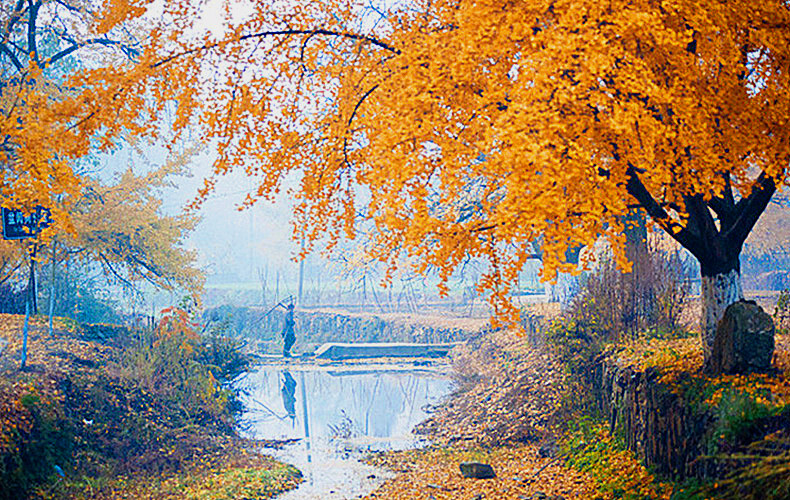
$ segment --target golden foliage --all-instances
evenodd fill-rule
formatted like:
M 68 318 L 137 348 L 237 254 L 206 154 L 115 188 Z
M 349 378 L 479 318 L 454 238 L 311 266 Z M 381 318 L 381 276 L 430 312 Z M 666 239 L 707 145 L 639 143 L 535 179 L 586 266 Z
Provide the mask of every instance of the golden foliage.
M 69 254 L 75 254 L 81 259 L 99 263 L 108 277 L 126 285 L 132 285 L 142 279 L 167 290 L 177 286 L 194 292 L 202 285 L 203 275 L 195 266 L 196 251 L 183 249 L 183 240 L 194 228 L 198 220 L 195 216 L 182 215 L 170 216 L 161 213 L 162 201 L 158 190 L 169 185 L 168 175 L 175 173 L 172 165 L 165 165 L 146 174 L 137 175 L 127 168 L 112 185 L 89 179 L 83 181 L 83 196 L 75 203 L 65 207 L 69 214 L 72 231 L 60 235 L 58 240 Z
M 623 365 L 632 367 L 639 372 L 650 368 L 658 368 L 660 375 L 659 382 L 671 384 L 678 381 L 681 375 L 690 375 L 704 379 L 708 385 L 722 386 L 709 399 L 708 403 L 717 404 L 723 389 L 732 388 L 751 394 L 756 394 L 764 390 L 772 396 L 772 405 L 782 405 L 790 403 L 790 334 L 780 333 L 775 336 L 775 349 L 771 365 L 777 372 L 768 374 L 727 375 L 723 374 L 713 378 L 707 376 L 702 373 L 703 359 L 700 337 L 693 337 L 682 339 L 653 339 L 631 343 L 611 348 L 610 355 L 615 357 Z
M 244 203 L 274 197 L 286 175 L 299 173 L 296 239 L 326 236 L 331 247 L 342 235 L 352 236 L 360 215 L 371 223 L 371 256 L 394 267 L 403 256 L 418 257 L 418 272 L 434 266 L 445 280 L 470 256 L 487 260 L 491 268 L 478 284 L 506 314 L 517 315 L 506 294 L 539 240 L 547 279 L 576 267 L 565 262 L 566 249 L 607 238 L 617 260 L 625 266 L 621 220 L 631 200 L 628 185 L 637 174 L 659 208 L 667 212 L 657 222 L 675 237 L 687 230 L 684 200 L 697 194 L 707 200 L 733 190 L 749 196 L 757 170 L 783 184 L 790 155 L 789 86 L 790 13 L 782 0 L 713 4 L 690 0 L 666 2 L 612 2 L 543 0 L 472 2 L 418 0 L 379 14 L 355 0 L 322 0 L 309 3 L 253 2 L 241 17 L 228 2 L 211 29 L 196 25 L 203 8 L 190 0 L 125 0 L 106 2 L 92 30 L 97 33 L 122 32 L 127 23 L 147 28 L 139 55 L 131 63 L 103 62 L 71 74 L 55 94 L 45 89 L 36 63 L 23 67 L 19 86 L 3 95 L 20 105 L 5 106 L 0 129 L 14 147 L 3 159 L 19 175 L 6 181 L 18 204 L 32 203 L 58 193 L 74 194 L 79 183 L 68 165 L 92 150 L 91 138 L 104 149 L 122 135 L 152 136 L 161 133 L 160 117 L 171 116 L 174 139 L 192 134 L 216 146 L 215 174 L 241 169 L 260 182 Z M 200 194 L 205 197 L 217 180 L 209 178 Z

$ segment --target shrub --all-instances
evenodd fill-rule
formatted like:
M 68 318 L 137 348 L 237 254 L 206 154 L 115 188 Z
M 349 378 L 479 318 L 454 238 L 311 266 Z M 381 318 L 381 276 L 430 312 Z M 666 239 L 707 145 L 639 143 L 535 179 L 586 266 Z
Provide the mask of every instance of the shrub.
M 183 425 L 211 422 L 232 425 L 232 418 L 228 411 L 228 404 L 231 397 L 230 391 L 222 388 L 208 365 L 201 362 L 199 354 L 202 348 L 195 324 L 183 309 L 171 308 L 163 311 L 165 315 L 153 332 L 142 332 L 133 346 L 128 350 L 121 363 L 121 373 L 124 378 L 135 381 L 143 389 L 149 391 L 170 402 L 177 408 Z
M 613 258 L 605 259 L 594 273 L 583 283 L 580 293 L 572 303 L 568 311 L 571 316 L 582 314 L 596 319 L 597 331 L 608 341 L 617 341 L 645 334 L 662 336 L 676 334 L 682 329 L 681 312 L 690 290 L 689 281 L 692 270 L 690 262 L 678 252 L 670 252 L 651 249 L 645 245 L 640 245 L 630 251 L 630 258 L 633 264 L 631 273 L 624 273 L 617 268 Z
M 2 414 L 0 425 L 4 439 L 0 444 L 0 500 L 26 498 L 34 486 L 56 475 L 56 465 L 60 470 L 67 469 L 70 463 L 73 438 L 71 426 L 65 416 L 61 401 L 46 397 L 32 384 L 20 394 L 14 406 L 21 414 L 19 419 L 12 419 L 12 415 Z
M 248 369 L 251 361 L 249 356 L 242 351 L 246 346 L 246 342 L 230 336 L 230 323 L 227 319 L 212 326 L 205 334 L 201 335 L 201 341 L 198 347 L 196 357 L 197 361 L 208 367 L 214 377 L 218 380 L 224 382 L 229 382 Z

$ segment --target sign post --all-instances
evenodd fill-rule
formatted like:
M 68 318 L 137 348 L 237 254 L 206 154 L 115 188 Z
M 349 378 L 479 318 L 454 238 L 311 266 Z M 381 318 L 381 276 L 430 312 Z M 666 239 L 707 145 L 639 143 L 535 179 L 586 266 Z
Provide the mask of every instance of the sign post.
M 38 205 L 33 211 L 26 215 L 22 210 L 10 209 L 3 207 L 0 211 L 2 222 L 3 238 L 10 240 L 23 239 L 36 236 L 41 230 L 52 225 L 51 213 L 49 209 Z M 26 366 L 28 333 L 29 329 L 29 319 L 31 308 L 34 304 L 35 296 L 35 255 L 36 251 L 35 246 L 30 255 L 30 271 L 23 329 L 23 343 L 21 357 L 21 369 L 24 370 Z

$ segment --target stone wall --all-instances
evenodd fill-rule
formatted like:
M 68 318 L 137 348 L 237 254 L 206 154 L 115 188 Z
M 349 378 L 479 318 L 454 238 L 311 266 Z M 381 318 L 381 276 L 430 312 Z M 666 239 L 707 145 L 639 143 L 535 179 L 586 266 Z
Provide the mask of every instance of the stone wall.
M 658 380 L 659 376 L 655 369 L 637 371 L 630 367 L 622 366 L 613 358 L 603 358 L 597 366 L 593 378 L 598 408 L 608 420 L 612 434 L 621 436 L 627 447 L 636 454 L 643 464 L 663 474 L 681 478 L 700 474 L 705 475 L 695 460 L 703 453 L 704 436 L 709 419 L 707 415 L 696 412 L 694 407 Z
M 301 343 L 320 344 L 327 342 L 409 342 L 436 343 L 462 341 L 478 330 L 473 322 L 468 326 L 455 326 L 451 324 L 433 324 L 429 321 L 372 314 L 358 314 L 327 311 L 297 310 L 295 314 L 297 341 Z M 215 321 L 228 320 L 232 333 L 263 341 L 278 340 L 284 320 L 284 311 L 280 308 L 268 314 L 266 310 L 259 308 L 222 306 L 207 310 L 203 318 Z

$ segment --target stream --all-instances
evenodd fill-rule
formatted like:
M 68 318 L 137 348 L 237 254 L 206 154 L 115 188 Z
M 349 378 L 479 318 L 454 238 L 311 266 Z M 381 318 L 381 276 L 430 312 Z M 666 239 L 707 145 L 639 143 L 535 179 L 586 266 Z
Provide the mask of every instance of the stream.
M 344 365 L 324 366 L 295 364 L 290 365 L 260 365 L 238 383 L 246 409 L 241 419 L 246 437 L 273 440 L 299 440 L 280 449 L 267 449 L 267 453 L 300 469 L 304 475 L 304 482 L 297 488 L 278 497 L 286 500 L 305 499 L 350 499 L 368 494 L 390 476 L 387 472 L 359 462 L 368 452 L 411 448 L 421 444 L 420 438 L 410 433 L 415 425 L 427 417 L 425 406 L 436 404 L 452 390 L 452 381 L 439 372 L 398 365 Z

